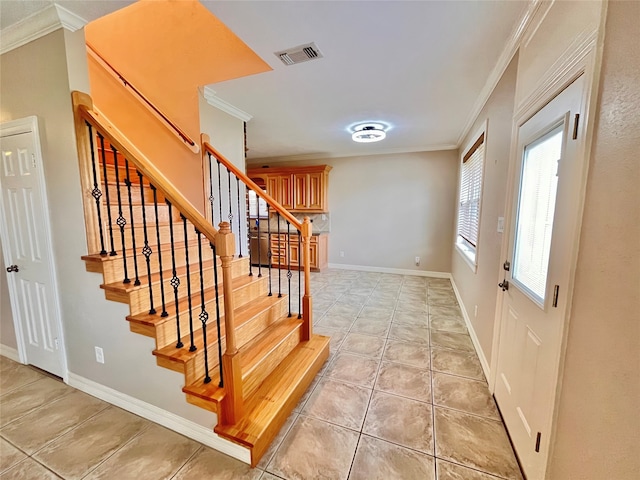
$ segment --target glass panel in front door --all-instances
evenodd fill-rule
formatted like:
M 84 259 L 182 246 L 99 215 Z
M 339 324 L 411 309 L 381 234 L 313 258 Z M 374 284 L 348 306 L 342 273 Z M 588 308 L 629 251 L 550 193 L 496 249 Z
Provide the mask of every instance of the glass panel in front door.
M 544 306 L 546 293 L 547 279 L 558 180 L 557 173 L 562 151 L 564 125 L 562 124 L 525 146 L 523 153 L 516 222 L 516 234 L 514 243 L 513 266 L 513 282 L 527 292 L 540 306 Z

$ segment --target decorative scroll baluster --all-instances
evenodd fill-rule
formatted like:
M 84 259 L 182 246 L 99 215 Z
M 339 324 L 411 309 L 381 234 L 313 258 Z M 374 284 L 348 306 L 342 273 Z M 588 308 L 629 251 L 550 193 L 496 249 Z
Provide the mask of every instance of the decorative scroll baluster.
M 219 377 L 220 375 L 219 387 L 224 387 L 223 374 L 222 349 L 221 340 L 221 326 L 220 305 L 219 296 L 218 277 L 217 250 L 215 244 L 209 243 L 213 253 L 214 279 L 215 298 L 216 310 L 216 320 L 218 344 Z
M 246 197 L 247 225 L 247 245 L 249 261 L 249 276 L 253 276 L 251 257 L 251 220 L 250 218 L 251 214 L 249 196 L 247 193 Z
M 121 239 L 124 276 L 123 283 L 127 284 L 131 282 L 128 276 L 128 272 L 126 254 L 125 232 L 126 220 L 123 215 L 122 208 L 122 204 L 120 188 L 119 169 L 117 154 L 117 151 L 115 147 L 111 146 L 114 162 L 117 195 L 118 211 L 118 216 L 116 223 L 120 229 Z
M 288 259 L 287 268 L 288 290 L 288 317 L 292 317 L 291 306 L 291 280 L 292 276 L 291 267 L 291 250 L 290 227 L 290 223 L 287 219 L 287 239 L 286 243 L 287 261 Z
M 260 209 L 259 205 L 260 203 L 260 199 L 261 198 L 257 197 L 257 210 L 258 210 L 256 219 L 257 233 L 257 248 L 258 270 L 258 277 L 261 278 L 262 276 L 261 267 L 262 269 L 261 254 L 261 235 L 260 226 L 261 228 Z
M 206 325 L 209 317 L 209 315 L 206 309 L 204 285 L 202 248 L 202 234 L 197 228 L 195 229 L 198 240 L 198 256 L 200 280 L 201 311 L 199 315 L 199 319 L 202 323 L 204 356 L 205 374 L 204 383 L 208 383 L 212 380 L 209 375 L 208 352 L 207 333 Z
M 127 187 L 128 197 L 132 239 L 133 257 L 135 278 L 134 285 L 139 287 L 140 283 L 138 269 L 137 254 L 134 221 L 134 217 L 132 199 L 132 195 L 131 190 L 132 184 L 130 180 L 129 166 L 129 162 L 125 157 L 125 163 L 126 175 L 125 184 Z
M 173 288 L 176 317 L 176 323 L 177 339 L 176 348 L 182 348 L 184 345 L 181 340 L 179 311 L 178 288 L 180 284 L 180 280 L 177 275 L 175 256 L 175 246 L 173 229 L 172 206 L 171 202 L 165 199 L 166 204 L 168 205 L 171 249 L 172 267 L 172 276 L 170 283 Z
M 106 157 L 105 150 L 104 138 L 98 131 L 97 134 L 100 140 L 101 148 L 101 160 L 102 160 L 105 191 L 106 203 L 106 207 L 108 219 L 108 225 L 109 235 L 111 250 L 109 254 L 110 256 L 114 256 L 117 254 L 115 250 L 113 234 L 112 222 L 110 198 L 107 175 Z
M 195 351 L 197 348 L 194 342 L 193 317 L 191 290 L 190 268 L 188 246 L 187 221 L 186 217 L 181 214 L 181 218 L 183 222 L 184 233 L 185 253 L 186 270 L 187 288 L 187 294 L 189 317 L 190 343 L 189 351 Z
M 161 296 L 162 310 L 161 317 L 168 317 L 168 312 L 166 311 L 165 298 L 164 286 L 163 279 L 163 270 L 162 261 L 161 246 L 160 231 L 158 210 L 157 193 L 157 188 L 153 185 L 149 185 L 153 193 L 154 208 L 155 214 L 155 224 L 157 244 L 157 249 L 159 268 L 160 284 Z
M 301 277 L 303 266 L 303 255 L 302 257 L 303 252 L 301 242 L 302 237 L 302 233 L 298 229 L 298 313 L 298 319 L 302 319 L 302 306 L 301 301 L 302 303 L 301 284 L 302 284 Z
M 209 199 L 211 210 L 211 223 L 215 226 L 214 205 L 215 199 L 214 190 L 213 177 L 212 162 L 212 158 L 211 153 L 208 153 L 209 165 L 209 172 L 210 194 Z
M 85 121 L 86 126 L 88 127 L 92 167 L 93 187 L 91 194 L 95 200 L 98 219 L 100 243 L 101 247 L 100 255 L 105 256 L 108 255 L 105 246 L 104 235 L 102 221 L 101 204 L 100 200 L 102 193 L 98 186 L 96 163 L 96 158 L 93 139 L 93 129 L 91 124 Z
M 239 258 L 243 258 L 242 250 L 241 231 L 241 225 L 240 218 L 241 220 L 240 201 L 240 180 L 236 175 L 237 198 L 237 217 L 238 221 L 237 222 L 238 226 L 239 252 Z
M 282 298 L 281 279 L 281 273 L 283 261 L 282 256 L 281 240 L 280 223 L 280 214 L 281 213 L 277 212 L 277 225 L 278 247 L 278 298 Z
M 269 282 L 269 291 L 268 296 L 272 296 L 272 262 L 271 239 L 270 214 L 270 207 L 268 202 L 266 202 L 267 216 L 267 235 L 268 239 L 267 246 L 268 272 Z
M 232 188 L 231 177 L 231 173 L 229 169 L 227 167 L 227 172 L 228 194 L 228 204 L 229 210 L 228 215 L 228 219 L 230 226 L 231 232 L 233 228 L 233 223 L 232 202 L 232 194 L 231 190 Z
M 221 173 L 220 168 L 221 164 L 220 160 L 216 158 L 217 163 L 217 167 L 218 189 L 219 211 L 219 216 L 221 223 L 222 221 L 222 201 L 221 180 Z
M 139 179 L 141 198 L 141 205 L 143 218 L 144 245 L 142 252 L 146 259 L 147 273 L 149 286 L 150 306 L 149 314 L 155 314 L 156 312 L 154 305 L 152 282 L 150 262 L 150 257 L 153 252 L 149 245 L 147 227 L 145 204 L 144 195 L 143 174 L 139 171 L 137 172 Z

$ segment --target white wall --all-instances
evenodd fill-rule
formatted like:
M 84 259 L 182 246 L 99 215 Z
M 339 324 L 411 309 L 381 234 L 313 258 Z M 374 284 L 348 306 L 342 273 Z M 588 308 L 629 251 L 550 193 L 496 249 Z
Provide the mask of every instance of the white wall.
M 427 152 L 320 159 L 310 162 L 276 162 L 278 167 L 289 165 L 327 164 L 333 167 L 329 174 L 329 187 L 328 191 L 331 226 L 329 237 L 329 263 L 337 264 L 420 271 L 449 272 L 452 244 L 453 214 L 455 201 L 457 154 L 456 150 Z M 252 166 L 269 165 L 264 159 L 252 162 Z M 416 256 L 421 257 L 421 265 L 416 268 L 414 260 Z M 339 256 L 342 250 L 345 257 Z
M 154 405 L 208 427 L 212 427 L 215 421 L 214 415 L 187 403 L 181 390 L 184 380 L 182 375 L 156 366 L 155 358 L 151 353 L 154 347 L 154 340 L 130 332 L 125 317 L 128 313 L 127 305 L 106 301 L 99 286 L 102 281 L 101 275 L 86 272 L 81 256 L 87 253 L 78 163 L 74 133 L 70 92 L 72 84 L 76 88 L 86 83 L 86 70 L 82 70 L 82 62 L 76 54 L 84 44 L 84 37 L 77 32 L 66 36 L 61 29 L 0 56 L 1 77 L 0 122 L 36 114 L 40 121 L 45 172 L 53 236 L 53 241 L 68 362 L 70 372 Z M 102 365 L 95 362 L 94 346 L 102 346 L 106 362 Z M 76 58 L 67 65 L 67 54 Z

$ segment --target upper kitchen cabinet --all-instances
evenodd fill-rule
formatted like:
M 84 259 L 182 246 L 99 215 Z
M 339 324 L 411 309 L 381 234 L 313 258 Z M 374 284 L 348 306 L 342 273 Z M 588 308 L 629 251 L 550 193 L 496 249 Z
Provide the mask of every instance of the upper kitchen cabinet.
M 328 212 L 328 174 L 332 167 L 327 165 L 292 167 L 262 168 L 247 169 L 248 176 L 255 180 L 259 179 L 266 185 L 267 193 L 289 210 L 295 212 L 321 213 Z

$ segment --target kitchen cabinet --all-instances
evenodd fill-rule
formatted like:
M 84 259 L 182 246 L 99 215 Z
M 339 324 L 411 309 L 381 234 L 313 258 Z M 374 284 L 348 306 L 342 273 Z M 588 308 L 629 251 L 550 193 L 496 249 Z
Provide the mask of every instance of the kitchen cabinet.
M 301 240 L 297 234 L 290 235 L 290 240 L 288 243 L 286 234 L 272 235 L 271 241 L 272 263 L 273 267 L 286 269 L 290 266 L 292 270 L 298 270 L 303 265 L 303 252 L 304 246 Z M 312 235 L 310 241 L 310 267 L 312 271 L 319 271 L 327 267 L 328 261 L 328 234 L 319 234 L 317 235 Z
M 249 169 L 247 173 L 250 178 L 261 181 L 267 187 L 267 193 L 289 210 L 293 212 L 320 213 L 325 213 L 329 211 L 328 200 L 328 174 L 332 167 L 325 165 L 318 166 Z

